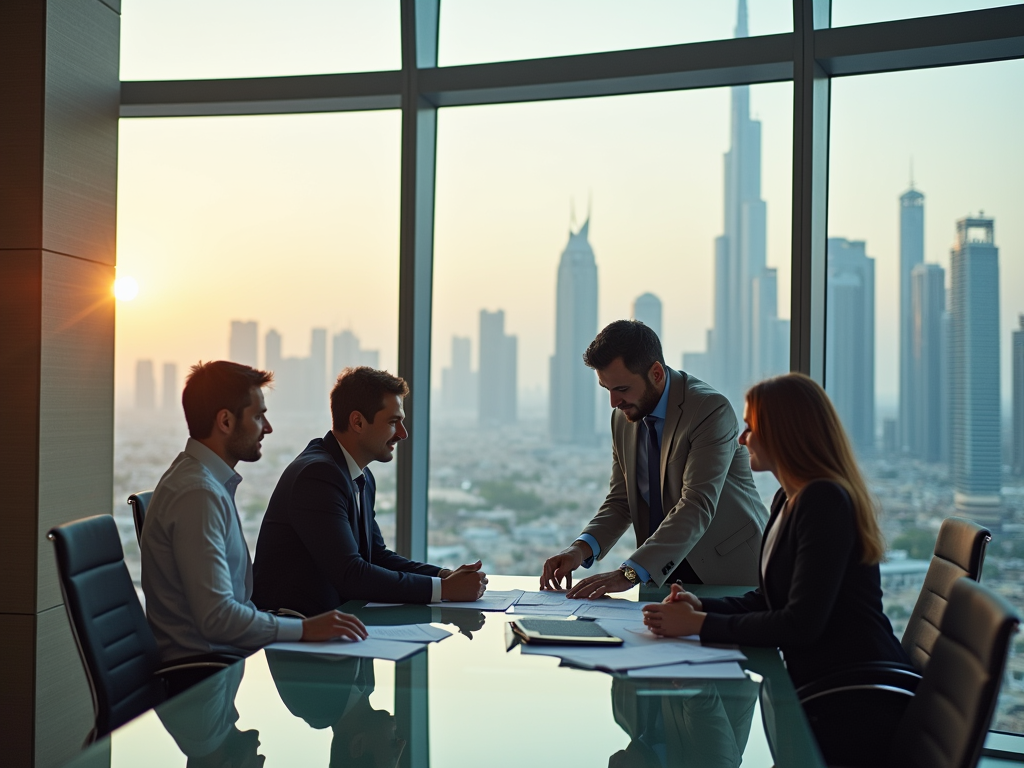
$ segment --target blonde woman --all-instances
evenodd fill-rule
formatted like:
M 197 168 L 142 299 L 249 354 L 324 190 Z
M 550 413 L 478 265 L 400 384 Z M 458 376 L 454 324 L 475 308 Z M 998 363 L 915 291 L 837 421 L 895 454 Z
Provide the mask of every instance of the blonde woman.
M 748 448 L 751 470 L 772 472 L 782 486 L 775 497 L 764 537 L 759 564 L 760 588 L 738 598 L 700 599 L 675 585 L 665 603 L 645 606 L 645 624 L 656 634 L 666 636 L 700 635 L 701 641 L 781 648 L 791 677 L 797 687 L 851 664 L 875 661 L 910 663 L 882 610 L 879 565 L 885 549 L 874 503 L 867 490 L 840 420 L 822 387 L 802 374 L 788 374 L 758 383 L 747 393 L 744 414 L 745 429 L 738 440 Z

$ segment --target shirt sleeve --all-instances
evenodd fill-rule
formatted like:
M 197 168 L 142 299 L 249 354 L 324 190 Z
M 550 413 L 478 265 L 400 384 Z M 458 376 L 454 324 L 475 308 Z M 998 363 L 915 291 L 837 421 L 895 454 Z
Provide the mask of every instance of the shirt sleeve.
M 301 619 L 288 617 L 276 617 L 277 621 L 277 633 L 276 642 L 297 641 L 302 640 L 303 628 L 303 623 Z
M 592 566 L 596 559 L 600 558 L 601 549 L 600 545 L 594 537 L 587 533 L 582 533 L 577 539 L 586 543 L 592 548 L 592 556 L 581 563 L 581 566 L 588 569 Z
M 258 649 L 278 639 L 280 618 L 256 609 L 252 602 L 240 602 L 236 597 L 226 553 L 230 536 L 240 536 L 234 511 L 207 489 L 198 488 L 181 495 L 175 502 L 171 516 L 174 520 L 171 541 L 174 557 L 194 626 L 202 637 L 211 644 L 228 645 L 246 649 Z M 286 634 L 295 631 L 286 628 Z
M 432 592 L 431 603 L 439 603 L 442 599 L 441 579 L 438 577 L 431 577 L 432 583 Z

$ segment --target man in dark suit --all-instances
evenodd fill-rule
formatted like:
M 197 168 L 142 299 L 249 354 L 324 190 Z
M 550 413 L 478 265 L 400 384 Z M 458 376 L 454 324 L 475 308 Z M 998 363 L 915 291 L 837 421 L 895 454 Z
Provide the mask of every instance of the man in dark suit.
M 315 438 L 285 470 L 272 496 L 260 530 L 254 564 L 254 603 L 267 611 L 286 609 L 310 616 L 353 599 L 403 603 L 427 603 L 476 600 L 484 594 L 487 580 L 479 561 L 453 571 L 406 559 L 387 548 L 374 517 L 375 481 L 367 466 L 372 461 L 391 462 L 396 444 L 408 436 L 404 423 L 403 399 L 410 393 L 404 379 L 366 367 L 344 369 L 330 394 L 333 429 L 322 438 Z

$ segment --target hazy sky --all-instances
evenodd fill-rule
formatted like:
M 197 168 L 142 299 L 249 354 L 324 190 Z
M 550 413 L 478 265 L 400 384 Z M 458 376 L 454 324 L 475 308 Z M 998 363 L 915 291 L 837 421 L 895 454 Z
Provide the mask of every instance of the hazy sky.
M 357 114 L 122 120 L 119 168 L 118 264 L 142 286 L 137 300 L 118 306 L 117 377 L 119 396 L 130 398 L 136 358 L 187 363 L 226 355 L 229 319 L 253 319 L 284 334 L 285 355 L 307 353 L 310 327 L 351 328 L 393 368 L 396 356 L 400 122 L 395 111 Z M 452 333 L 476 337 L 479 308 L 506 309 L 507 330 L 520 336 L 520 385 L 545 387 L 552 346 L 556 268 L 568 234 L 571 200 L 581 223 L 592 199 L 591 237 L 599 269 L 601 323 L 627 315 L 634 297 L 650 289 L 665 301 L 665 347 L 670 363 L 678 365 L 681 351 L 701 349 L 711 315 L 713 239 L 722 232 L 722 155 L 728 148 L 729 89 L 442 110 L 439 116 L 435 266 L 435 373 L 448 363 Z M 1016 62 L 834 80 L 829 234 L 865 240 L 877 270 L 878 385 L 880 404 L 894 395 L 898 195 L 906 189 L 912 155 L 916 185 L 926 196 L 926 258 L 946 264 L 956 218 L 982 209 L 995 217 L 1002 278 L 1003 348 L 1024 304 L 1024 154 L 1019 137 L 1024 129 L 1024 63 Z M 398 65 L 398 2 L 289 2 L 287 16 L 279 3 L 124 0 L 122 35 L 122 79 L 222 77 L 389 68 Z M 441 64 L 447 64 L 729 37 L 734 23 L 733 3 L 491 2 L 446 0 L 442 5 Z M 752 87 L 752 113 L 763 121 L 763 194 L 768 206 L 768 261 L 780 270 L 780 311 L 788 317 L 790 228 L 792 85 L 785 83 Z M 835 1 L 836 24 L 995 4 Z M 751 0 L 752 34 L 789 31 L 791 5 L 781 0 Z

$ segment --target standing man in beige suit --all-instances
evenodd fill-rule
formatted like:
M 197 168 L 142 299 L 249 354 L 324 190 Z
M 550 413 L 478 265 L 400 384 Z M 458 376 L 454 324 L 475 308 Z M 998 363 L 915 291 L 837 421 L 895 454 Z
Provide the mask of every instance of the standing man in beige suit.
M 540 582 L 543 589 L 561 589 L 563 578 L 570 597 L 595 598 L 648 582 L 658 586 L 675 581 L 700 584 L 757 585 L 761 540 L 768 514 L 755 489 L 746 448 L 738 444 L 739 422 L 727 398 L 698 379 L 666 367 L 658 335 L 638 320 L 619 320 L 605 327 L 586 350 L 583 362 L 596 371 L 600 385 L 609 392 L 612 414 L 613 461 L 609 492 L 604 503 L 580 536 L 566 549 L 546 560 Z M 636 537 L 637 551 L 616 570 L 591 576 L 572 586 L 572 572 L 603 557 L 631 525 Z

